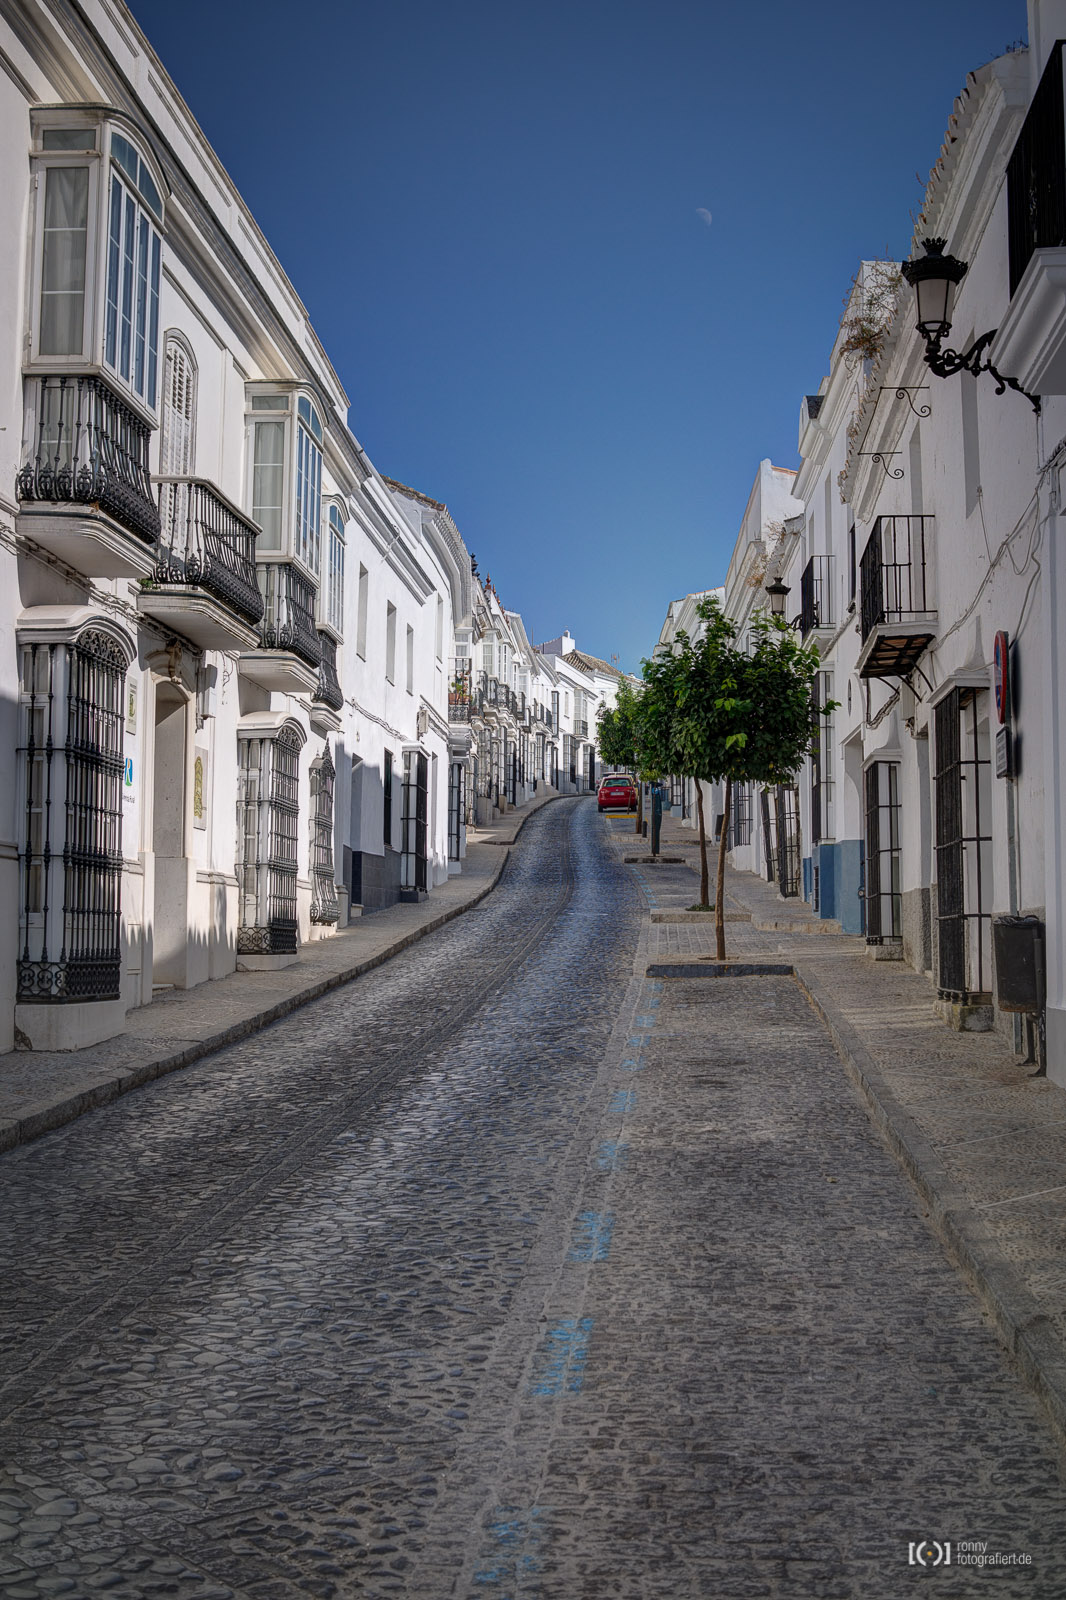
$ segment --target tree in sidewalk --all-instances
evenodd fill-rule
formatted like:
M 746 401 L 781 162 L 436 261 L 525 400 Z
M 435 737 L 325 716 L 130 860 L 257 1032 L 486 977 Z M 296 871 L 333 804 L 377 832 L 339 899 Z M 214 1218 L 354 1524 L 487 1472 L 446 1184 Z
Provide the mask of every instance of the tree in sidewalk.
M 783 621 L 761 610 L 754 613 L 749 626 L 749 649 L 743 650 L 736 645 L 736 627 L 713 597 L 698 607 L 704 627 L 698 640 L 679 633 L 671 677 L 675 709 L 670 731 L 681 774 L 696 779 L 701 851 L 701 903 L 707 904 L 708 869 L 701 783 L 723 783 L 724 803 L 719 844 L 715 906 L 716 956 L 725 960 L 724 875 L 733 783 L 749 783 L 766 787 L 792 781 L 815 738 L 814 680 L 820 664 L 816 648 L 803 646 Z M 819 709 L 827 716 L 836 706 L 830 701 Z
M 642 784 L 651 775 L 645 771 L 642 723 L 645 695 L 643 688 L 637 690 L 623 677 L 619 683 L 614 707 L 601 706 L 598 715 L 598 742 L 601 758 L 607 770 L 612 768 L 633 773 L 638 780 L 638 806 L 635 827 L 638 833 L 642 829 Z

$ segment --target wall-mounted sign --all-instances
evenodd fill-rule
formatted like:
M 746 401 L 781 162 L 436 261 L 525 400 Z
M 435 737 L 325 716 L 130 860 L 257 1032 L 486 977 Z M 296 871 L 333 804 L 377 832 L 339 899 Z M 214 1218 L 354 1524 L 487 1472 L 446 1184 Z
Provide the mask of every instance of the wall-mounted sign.
M 1009 635 L 1004 631 L 997 631 L 994 641 L 993 677 L 997 719 L 1000 724 L 1006 723 L 1010 715 L 1010 686 Z
M 137 734 L 138 681 L 134 678 L 128 678 L 126 685 L 126 731 L 131 734 Z

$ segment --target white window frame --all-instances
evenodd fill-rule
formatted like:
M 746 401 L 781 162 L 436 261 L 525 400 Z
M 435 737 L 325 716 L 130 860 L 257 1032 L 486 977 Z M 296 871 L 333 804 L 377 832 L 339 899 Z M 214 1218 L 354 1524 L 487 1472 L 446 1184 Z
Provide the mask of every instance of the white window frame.
M 267 530 L 257 543 L 257 558 L 294 563 L 311 576 L 320 594 L 319 607 L 324 610 L 322 558 L 326 497 L 323 492 L 324 432 L 321 415 L 313 395 L 301 388 L 287 388 L 276 384 L 254 383 L 246 387 L 246 505 L 251 519 L 258 521 L 255 478 L 257 430 L 260 425 L 282 424 L 284 429 L 281 512 L 277 544 L 267 543 Z M 311 515 L 301 527 L 302 490 L 302 462 L 307 461 L 311 467 Z
M 344 508 L 337 502 L 332 500 L 324 503 L 323 514 L 324 573 L 319 592 L 319 625 L 341 642 L 344 636 L 344 596 L 346 529 Z
M 165 243 L 166 180 L 141 134 L 124 121 L 78 107 L 32 109 L 34 212 L 32 224 L 32 255 L 26 325 L 29 331 L 28 367 L 37 372 L 99 372 L 154 424 L 158 417 L 163 383 L 163 329 L 161 317 L 161 290 Z M 44 275 L 44 240 L 48 173 L 54 169 L 83 170 L 88 173 L 81 352 L 45 353 L 41 352 Z M 158 251 L 158 292 L 146 298 L 144 380 L 141 390 L 106 358 L 107 298 L 112 179 L 133 197 L 139 238 L 141 217 L 147 225 L 147 269 L 152 280 L 154 251 Z M 85 137 L 84 149 L 45 149 L 49 136 Z M 136 169 L 141 182 L 137 186 L 112 152 L 115 136 L 124 141 L 123 160 Z M 153 309 L 155 340 L 154 384 L 150 384 L 149 338 Z M 131 352 L 131 375 L 136 371 Z M 154 202 L 145 200 L 154 190 Z

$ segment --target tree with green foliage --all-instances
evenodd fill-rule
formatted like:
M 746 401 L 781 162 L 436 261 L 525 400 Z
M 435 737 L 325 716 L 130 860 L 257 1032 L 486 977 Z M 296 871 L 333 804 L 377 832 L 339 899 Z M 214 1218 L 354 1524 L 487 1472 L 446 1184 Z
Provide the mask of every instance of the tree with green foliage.
M 642 824 L 642 784 L 649 775 L 644 771 L 643 748 L 643 722 L 645 693 L 643 688 L 636 688 L 624 677 L 620 678 L 614 707 L 601 706 L 598 713 L 598 743 L 601 759 L 607 767 L 631 772 L 636 776 L 638 785 L 638 803 L 635 830 L 640 833 Z
M 736 624 L 725 615 L 718 600 L 712 597 L 698 607 L 704 629 L 696 641 L 679 632 L 675 654 L 644 663 L 645 680 L 662 684 L 663 716 L 669 725 L 669 742 L 676 765 L 668 768 L 696 780 L 701 856 L 701 903 L 708 904 L 708 864 L 701 783 L 724 783 L 725 795 L 719 847 L 715 905 L 716 959 L 725 960 L 724 875 L 733 782 L 750 782 L 764 787 L 791 781 L 815 738 L 813 687 L 820 660 L 816 648 L 803 646 L 784 622 L 759 609 L 751 619 L 747 652 L 736 645 Z M 822 710 L 825 715 L 835 708 L 831 701 Z

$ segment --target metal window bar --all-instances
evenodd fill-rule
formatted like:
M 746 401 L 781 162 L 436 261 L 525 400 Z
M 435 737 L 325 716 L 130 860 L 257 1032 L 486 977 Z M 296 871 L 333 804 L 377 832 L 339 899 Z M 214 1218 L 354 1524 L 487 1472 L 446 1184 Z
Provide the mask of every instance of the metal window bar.
M 339 903 L 336 889 L 333 850 L 335 769 L 327 744 L 310 768 L 311 823 L 310 856 L 312 890 L 311 923 L 327 925 L 337 923 L 339 916 Z
M 449 766 L 448 823 L 448 848 L 449 860 L 460 860 L 462 830 L 466 822 L 466 794 L 464 778 L 464 770 L 461 763 L 452 761 Z
M 876 520 L 860 561 L 861 613 L 861 634 L 864 641 L 878 624 L 919 620 L 932 615 L 926 575 L 926 524 L 934 521 L 930 516 L 885 516 Z
M 256 563 L 257 583 L 265 605 L 260 628 L 261 649 L 290 651 L 300 657 L 312 668 L 318 669 L 322 660 L 321 641 L 315 626 L 314 614 L 316 589 L 314 583 L 289 563 Z
M 126 660 L 115 639 L 91 629 L 69 646 L 34 644 L 25 648 L 23 671 L 23 741 L 19 750 L 26 805 L 24 843 L 20 855 L 20 953 L 17 978 L 18 999 L 37 1003 L 117 999 L 121 992 L 121 914 L 123 745 Z
M 801 575 L 801 586 L 800 631 L 804 637 L 816 628 L 831 626 L 831 557 L 827 555 L 816 555 L 809 559 Z
M 934 732 L 936 747 L 936 850 L 937 872 L 938 981 L 939 997 L 961 1003 L 987 1003 L 989 999 L 991 915 L 985 908 L 986 887 L 991 886 L 991 836 L 986 830 L 991 813 L 989 788 L 991 767 L 987 736 L 979 717 L 979 691 L 953 689 L 934 710 Z
M 902 938 L 901 844 L 900 830 L 899 765 L 894 762 L 874 762 L 867 769 L 865 775 L 865 810 L 866 814 L 864 879 L 866 910 L 866 942 L 873 945 L 896 942 Z
M 344 698 L 339 681 L 337 666 L 337 645 L 332 636 L 320 631 L 318 636 L 322 654 L 317 688 L 312 700 L 327 706 L 335 711 L 340 711 L 344 704 Z
M 777 832 L 776 817 L 777 799 L 776 792 L 764 789 L 761 793 L 761 812 L 765 873 L 767 881 L 773 883 L 777 878 Z
M 1012 298 L 1035 250 L 1046 247 L 1060 247 L 1066 244 L 1066 121 L 1064 117 L 1063 42 L 1059 40 L 1051 52 L 1007 166 L 1009 292 Z
M 238 840 L 242 850 L 236 869 L 239 887 L 240 915 L 237 944 L 238 954 L 288 954 L 297 950 L 297 867 L 299 738 L 293 730 L 284 728 L 274 737 L 239 738 Z
M 19 502 L 75 503 L 99 507 L 142 541 L 153 545 L 160 533 L 160 520 L 148 469 L 149 425 L 98 376 L 43 376 L 29 380 L 34 397 L 34 433 L 31 459 L 17 472 L 16 491 Z
M 423 891 L 427 889 L 428 760 L 424 753 L 407 751 L 404 757 L 403 810 L 403 853 L 401 865 L 401 882 L 403 887 Z
M 734 781 L 731 801 L 730 816 L 731 848 L 750 844 L 752 828 L 752 796 L 751 785 Z
M 171 476 L 158 479 L 161 556 L 155 572 L 156 582 L 166 585 L 186 585 L 202 588 L 230 606 L 254 626 L 263 617 L 264 601 L 256 580 L 255 547 L 259 529 L 208 482 L 196 478 Z
M 782 896 L 787 898 L 796 897 L 800 894 L 801 870 L 800 824 L 799 811 L 799 790 L 793 785 L 778 785 L 776 799 L 776 815 L 778 886 Z

